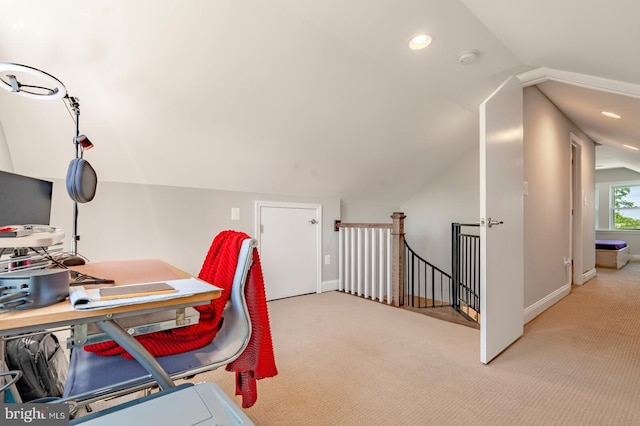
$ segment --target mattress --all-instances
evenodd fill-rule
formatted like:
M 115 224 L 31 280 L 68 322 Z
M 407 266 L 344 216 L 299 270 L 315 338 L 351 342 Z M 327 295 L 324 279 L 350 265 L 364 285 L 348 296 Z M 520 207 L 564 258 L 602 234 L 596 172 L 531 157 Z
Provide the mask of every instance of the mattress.
M 628 263 L 630 256 L 630 250 L 625 241 L 619 240 L 596 240 L 596 266 L 601 267 L 620 269 Z
M 596 249 L 605 250 L 619 250 L 624 248 L 628 245 L 625 241 L 619 240 L 596 240 Z

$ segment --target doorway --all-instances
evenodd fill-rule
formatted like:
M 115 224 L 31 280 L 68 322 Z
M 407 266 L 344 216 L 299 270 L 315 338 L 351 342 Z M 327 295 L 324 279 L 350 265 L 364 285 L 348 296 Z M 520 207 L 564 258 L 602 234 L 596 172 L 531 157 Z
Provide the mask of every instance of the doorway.
M 256 213 L 255 234 L 257 238 L 264 278 L 267 300 L 272 300 L 312 293 L 321 293 L 321 247 L 322 225 L 322 206 L 317 204 L 289 203 L 262 201 L 257 201 L 255 207 Z
M 570 242 L 571 280 L 568 284 L 573 284 L 582 285 L 584 282 L 583 273 L 584 269 L 583 254 L 583 213 L 584 197 L 582 187 L 582 160 L 581 162 L 583 141 L 573 133 L 570 133 L 571 165 L 570 173 L 571 189 L 571 205 Z

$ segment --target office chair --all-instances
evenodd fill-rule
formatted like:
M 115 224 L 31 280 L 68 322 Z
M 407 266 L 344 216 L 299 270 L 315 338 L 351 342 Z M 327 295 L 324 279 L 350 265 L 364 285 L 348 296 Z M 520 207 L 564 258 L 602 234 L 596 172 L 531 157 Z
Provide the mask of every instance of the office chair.
M 237 359 L 248 345 L 252 331 L 252 324 L 247 305 L 245 287 L 248 275 L 252 266 L 256 241 L 248 237 L 242 241 L 229 298 L 224 310 L 222 326 L 217 332 L 213 341 L 204 347 L 173 355 L 159 357 L 157 360 L 173 380 L 190 377 L 228 364 Z M 138 361 L 117 356 L 101 356 L 78 348 L 72 351 L 68 375 L 63 397 L 63 401 L 71 400 L 81 405 L 154 387 L 157 383 Z M 204 264 L 203 270 L 208 266 Z

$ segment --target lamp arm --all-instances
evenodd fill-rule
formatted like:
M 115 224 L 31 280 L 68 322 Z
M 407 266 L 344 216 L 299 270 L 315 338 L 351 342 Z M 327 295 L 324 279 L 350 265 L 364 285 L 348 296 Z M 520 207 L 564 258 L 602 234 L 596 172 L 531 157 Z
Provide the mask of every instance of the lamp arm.
M 75 147 L 75 159 L 79 158 L 79 144 L 78 140 L 79 132 L 79 127 L 80 107 L 78 98 L 71 96 L 65 96 L 65 98 L 69 103 L 69 105 L 75 116 L 74 123 L 75 121 L 75 136 L 73 139 Z M 73 199 L 73 218 L 72 241 L 72 254 L 77 257 L 77 247 L 80 237 L 77 232 L 78 224 L 78 202 Z

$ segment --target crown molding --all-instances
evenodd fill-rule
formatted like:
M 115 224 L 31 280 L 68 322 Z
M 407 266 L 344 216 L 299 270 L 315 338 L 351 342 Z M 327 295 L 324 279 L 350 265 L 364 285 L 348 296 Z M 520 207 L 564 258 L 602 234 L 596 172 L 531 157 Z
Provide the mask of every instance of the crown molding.
M 589 89 L 597 90 L 631 97 L 640 98 L 640 85 L 600 77 L 553 69 L 544 67 L 540 67 L 517 75 L 517 77 L 522 83 L 524 87 L 534 85 L 548 81 L 554 81 L 573 85 Z

